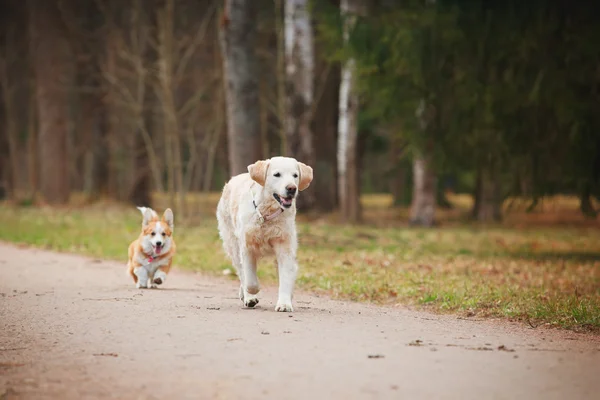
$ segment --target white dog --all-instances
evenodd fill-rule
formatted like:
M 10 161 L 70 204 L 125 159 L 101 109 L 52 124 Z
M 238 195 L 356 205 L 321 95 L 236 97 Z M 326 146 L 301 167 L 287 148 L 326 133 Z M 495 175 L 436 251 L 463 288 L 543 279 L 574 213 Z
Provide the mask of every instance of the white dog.
M 296 258 L 298 244 L 295 222 L 296 209 L 295 200 L 297 193 L 308 188 L 313 178 L 312 168 L 292 158 L 275 157 L 268 160 L 262 160 L 248 166 L 249 173 L 240 174 L 232 178 L 225 186 L 217 208 L 218 227 L 225 251 L 236 269 L 241 283 L 239 294 L 240 298 L 246 307 L 254 307 L 258 302 L 257 294 L 260 290 L 257 275 L 257 262 L 262 256 L 275 255 L 277 261 L 279 276 L 279 293 L 276 311 L 287 312 L 293 311 L 292 296 L 298 268 Z

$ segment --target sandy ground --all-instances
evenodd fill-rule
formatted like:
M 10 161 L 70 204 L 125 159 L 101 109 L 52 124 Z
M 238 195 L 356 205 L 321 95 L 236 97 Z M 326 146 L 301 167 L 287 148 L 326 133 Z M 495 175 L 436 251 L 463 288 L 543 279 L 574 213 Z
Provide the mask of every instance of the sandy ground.
M 397 308 L 387 308 L 329 300 L 304 293 L 295 295 L 296 312 L 289 314 L 274 312 L 276 288 L 264 287 L 258 309 L 243 309 L 237 296 L 238 283 L 179 271 L 172 272 L 164 288 L 156 290 L 136 290 L 125 274 L 125 265 L 71 255 L 61 254 L 0 244 L 0 399 L 71 399 L 104 398 L 133 399 L 424 399 L 593 399 L 600 393 L 600 338 L 556 330 L 533 329 L 516 324 L 459 319 L 455 316 L 439 316 Z

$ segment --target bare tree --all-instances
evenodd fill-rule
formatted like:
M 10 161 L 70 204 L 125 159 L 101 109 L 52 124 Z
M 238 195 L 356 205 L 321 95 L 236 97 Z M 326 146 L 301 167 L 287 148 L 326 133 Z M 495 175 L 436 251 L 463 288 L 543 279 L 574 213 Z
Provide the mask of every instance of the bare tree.
M 121 132 L 129 136 L 137 133 L 141 136 L 143 147 L 147 153 L 154 186 L 159 191 L 163 190 L 159 157 L 155 150 L 144 112 L 145 103 L 148 98 L 148 85 L 149 75 L 147 57 L 150 49 L 151 33 L 151 24 L 141 0 L 133 0 L 130 7 L 124 10 L 120 9 L 118 4 L 111 1 L 98 3 L 107 22 L 106 55 L 105 59 L 101 66 L 102 76 L 106 83 L 107 98 L 106 103 L 108 114 L 108 133 L 113 161 L 111 165 L 112 173 L 117 172 L 117 160 L 120 147 L 124 147 L 131 152 L 135 146 L 135 140 L 131 137 L 124 137 Z M 125 185 L 130 188 L 137 177 L 133 175 Z M 134 170 L 134 166 L 131 165 L 123 168 Z
M 56 1 L 52 0 L 41 2 L 29 1 L 30 23 L 35 24 L 35 51 L 34 58 L 37 87 L 36 95 L 39 120 L 40 190 L 45 201 L 52 204 L 66 203 L 69 198 L 69 186 L 68 129 L 67 122 L 69 111 L 69 101 L 68 88 L 73 76 L 72 62 L 73 58 L 66 32 Z
M 246 167 L 261 158 L 260 127 L 259 93 L 257 60 L 254 49 L 256 37 L 256 0 L 226 0 L 222 17 L 220 33 L 224 75 L 224 88 L 226 96 L 228 130 L 228 139 L 230 174 L 234 175 L 248 171 Z
M 156 93 L 162 110 L 167 168 L 168 186 L 172 201 L 181 215 L 185 212 L 185 195 L 190 189 L 196 165 L 200 163 L 199 153 L 209 148 L 214 142 L 214 132 L 219 131 L 215 124 L 208 124 L 200 118 L 201 99 L 212 90 L 216 89 L 215 84 L 220 76 L 211 63 L 202 68 L 202 78 L 198 79 L 197 65 L 192 63 L 207 38 L 210 23 L 214 20 L 214 3 L 200 11 L 203 15 L 199 24 L 192 27 L 178 25 L 174 0 L 166 0 L 164 8 L 158 10 L 158 43 L 157 47 L 158 59 L 158 73 L 156 79 Z M 191 150 L 185 166 L 182 150 L 184 143 Z M 193 90 L 185 90 L 185 83 L 193 81 Z M 192 28 L 196 30 L 192 36 L 189 32 Z M 202 130 L 203 136 L 197 133 Z M 200 144 L 198 139 L 203 139 Z
M 342 219 L 346 222 L 356 223 L 360 220 L 360 189 L 359 184 L 357 139 L 358 135 L 358 115 L 359 107 L 356 80 L 355 62 L 354 58 L 348 58 L 342 68 L 342 78 L 340 86 L 338 130 L 338 180 L 339 188 L 338 192 L 340 203 Z M 365 12 L 363 0 L 341 0 L 341 14 L 344 18 L 344 40 L 348 44 L 351 32 L 354 27 L 357 16 Z
M 285 130 L 286 138 L 286 154 L 310 165 L 315 165 L 315 153 L 313 145 L 313 136 L 311 125 L 313 117 L 314 85 L 314 72 L 315 68 L 313 34 L 310 15 L 308 8 L 309 0 L 290 0 L 285 3 L 285 50 L 286 72 Z M 314 203 L 314 192 L 309 189 L 301 198 L 301 207 L 310 208 Z

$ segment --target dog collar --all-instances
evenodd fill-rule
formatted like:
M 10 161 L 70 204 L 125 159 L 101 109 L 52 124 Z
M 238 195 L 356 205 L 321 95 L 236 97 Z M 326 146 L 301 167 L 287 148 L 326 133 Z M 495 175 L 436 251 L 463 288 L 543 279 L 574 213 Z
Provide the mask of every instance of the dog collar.
M 265 217 L 261 214 L 255 201 L 256 200 L 253 200 L 253 204 L 255 208 L 256 213 L 258 214 L 260 223 L 262 224 L 266 221 L 269 221 L 274 219 L 285 211 L 283 208 L 279 208 L 278 210 L 271 214 Z
M 151 256 L 149 256 L 147 260 L 149 263 L 153 261 L 154 261 L 155 258 Z
M 284 209 L 280 207 L 278 210 L 271 214 L 267 216 L 263 216 L 259 209 L 254 197 L 254 191 L 250 190 L 254 207 L 257 214 L 258 215 L 260 224 L 262 224 L 267 221 L 269 221 L 274 219 L 284 212 Z

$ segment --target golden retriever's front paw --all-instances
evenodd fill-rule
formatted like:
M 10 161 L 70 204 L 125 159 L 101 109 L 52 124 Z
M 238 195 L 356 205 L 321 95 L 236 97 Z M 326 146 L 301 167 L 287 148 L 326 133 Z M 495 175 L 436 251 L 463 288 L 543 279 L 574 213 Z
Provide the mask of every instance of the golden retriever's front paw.
M 248 297 L 244 299 L 244 303 L 245 307 L 252 308 L 254 308 L 259 302 L 258 298 L 253 296 L 248 296 Z
M 290 302 L 288 305 L 288 303 L 278 302 L 275 308 L 275 311 L 280 312 L 293 312 L 293 308 Z

